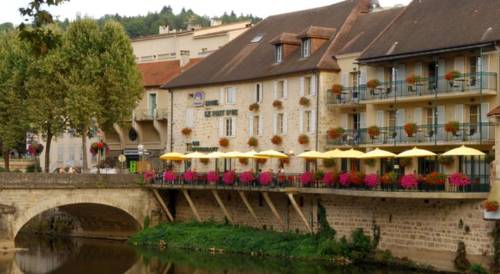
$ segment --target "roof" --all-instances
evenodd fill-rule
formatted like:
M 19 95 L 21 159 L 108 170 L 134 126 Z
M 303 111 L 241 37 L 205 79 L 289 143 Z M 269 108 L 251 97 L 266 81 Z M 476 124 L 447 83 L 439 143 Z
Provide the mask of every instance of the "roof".
M 496 116 L 500 116 L 500 106 L 498 106 L 496 107 L 487 114 L 488 117 Z
M 347 41 L 342 49 L 338 50 L 338 54 L 346 54 L 363 52 L 366 48 L 404 9 L 403 7 L 399 7 L 373 12 L 359 18 L 349 33 L 346 39 Z
M 299 38 L 303 38 L 308 37 L 313 38 L 328 39 L 335 33 L 336 29 L 334 28 L 323 27 L 313 26 L 309 26 L 298 35 Z
M 401 14 L 365 51 L 360 58 L 361 62 L 377 58 L 393 58 L 406 54 L 462 47 L 500 40 L 500 21 L 497 17 L 500 13 L 500 1 L 496 0 L 413 0 Z
M 143 85 L 146 87 L 160 86 L 173 78 L 181 73 L 180 63 L 179 59 L 174 61 L 169 61 L 146 63 L 141 63 L 137 65 L 143 77 Z
M 273 44 L 285 44 L 296 45 L 300 45 L 301 41 L 297 38 L 297 34 L 293 33 L 283 33 L 281 34 L 280 34 L 273 39 L 272 39 L 270 43 Z
M 279 76 L 298 72 L 318 70 L 340 70 L 331 54 L 333 49 L 331 45 L 341 33 L 346 21 L 355 16 L 361 14 L 361 9 L 366 9 L 366 0 L 347 0 L 328 6 L 278 15 L 268 17 L 223 47 L 206 58 L 200 63 L 166 84 L 162 88 L 176 88 L 233 82 Z M 274 64 L 274 48 L 271 44 L 272 40 L 284 33 L 300 33 L 311 26 L 334 29 L 338 30 L 334 35 L 308 58 L 301 58 L 300 50 L 296 50 L 286 57 L 282 63 Z M 262 39 L 258 42 L 250 42 L 259 35 L 263 35 Z

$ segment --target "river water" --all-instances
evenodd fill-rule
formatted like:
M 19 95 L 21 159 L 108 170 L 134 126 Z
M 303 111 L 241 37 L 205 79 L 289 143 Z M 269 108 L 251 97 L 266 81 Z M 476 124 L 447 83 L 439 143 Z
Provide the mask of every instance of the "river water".
M 273 258 L 203 253 L 180 250 L 167 250 L 162 252 L 145 249 L 137 249 L 122 242 L 113 241 L 63 238 L 52 239 L 32 237 L 18 237 L 17 246 L 28 250 L 14 254 L 0 254 L 0 274 L 30 273 L 37 274 L 49 273 L 88 274 L 115 274 L 123 273 L 146 274 L 156 273 L 161 274 L 176 274 L 193 273 L 202 274 L 206 273 L 217 274 L 249 273 L 253 274 L 270 273 L 295 273 L 372 274 L 400 274 L 405 273 L 418 274 L 415 272 L 399 271 L 384 269 L 376 269 L 364 267 L 350 267 L 340 268 L 330 264 L 306 261 L 293 261 Z

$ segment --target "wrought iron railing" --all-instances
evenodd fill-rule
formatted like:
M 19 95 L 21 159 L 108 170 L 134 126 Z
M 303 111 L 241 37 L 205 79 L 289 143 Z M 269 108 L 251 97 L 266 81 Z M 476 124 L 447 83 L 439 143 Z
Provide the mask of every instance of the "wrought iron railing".
M 459 125 L 456 131 L 446 131 L 446 125 L 441 124 L 439 125 L 420 125 L 416 127 L 416 131 L 412 134 L 407 133 L 404 126 L 388 127 L 383 127 L 379 128 L 379 135 L 375 136 L 370 136 L 367 128 L 359 129 L 358 130 L 348 129 L 344 133 L 333 139 L 327 136 L 327 144 L 337 146 L 377 145 L 390 145 L 413 144 L 417 143 L 428 144 L 461 143 L 475 143 L 473 144 L 492 143 L 495 139 L 495 124 L 487 122 L 485 123 L 463 123 Z
M 481 72 L 479 73 L 463 73 L 451 80 L 444 76 L 429 78 L 418 78 L 413 83 L 409 83 L 405 80 L 388 82 L 381 82 L 378 86 L 370 88 L 365 84 L 355 87 L 344 87 L 340 94 L 334 94 L 330 89 L 327 98 L 328 103 L 337 105 L 348 104 L 356 104 L 365 101 L 374 100 L 395 99 L 407 97 L 431 95 L 439 96 L 445 94 L 465 92 L 481 92 L 487 90 L 497 90 L 497 73 L 489 72 Z

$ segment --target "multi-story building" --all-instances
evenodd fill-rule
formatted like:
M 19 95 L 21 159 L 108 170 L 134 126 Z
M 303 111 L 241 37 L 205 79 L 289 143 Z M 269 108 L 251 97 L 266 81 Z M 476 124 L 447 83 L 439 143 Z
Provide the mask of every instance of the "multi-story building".
M 273 16 L 266 19 L 163 87 L 171 92 L 173 101 L 172 118 L 174 123 L 171 129 L 169 149 L 177 152 L 222 150 L 227 151 L 238 151 L 274 149 L 295 155 L 308 150 L 324 150 L 328 144 L 324 136 L 326 131 L 336 120 L 327 101 L 332 84 L 340 80 L 342 71 L 351 71 L 356 58 L 381 31 L 401 12 L 403 8 L 381 9 L 369 1 L 346 1 L 330 6 Z M 307 164 L 294 158 L 285 168 L 288 172 L 302 172 Z M 228 159 L 224 166 L 242 170 L 250 167 Z M 262 168 L 277 170 L 282 163 L 278 161 L 270 161 Z M 220 143 L 228 141 L 229 145 L 221 148 Z

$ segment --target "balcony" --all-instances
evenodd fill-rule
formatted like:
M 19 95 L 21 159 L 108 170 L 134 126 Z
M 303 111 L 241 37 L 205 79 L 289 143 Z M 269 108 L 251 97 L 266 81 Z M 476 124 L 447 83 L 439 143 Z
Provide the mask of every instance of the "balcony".
M 148 109 L 138 109 L 133 112 L 133 116 L 136 122 L 137 121 L 151 121 L 156 120 L 163 121 L 168 119 L 169 114 L 168 109 L 152 109 L 154 110 Z
M 416 98 L 426 99 L 439 97 L 444 98 L 457 96 L 478 94 L 476 95 L 496 95 L 497 85 L 497 73 L 489 72 L 483 72 L 479 73 L 469 73 L 461 74 L 460 77 L 451 80 L 447 80 L 444 75 L 437 78 L 421 78 L 411 85 L 405 81 L 401 81 L 383 82 L 375 88 L 368 88 L 366 84 L 356 87 L 345 87 L 339 96 L 328 91 L 328 104 L 339 105 L 350 105 L 363 103 L 371 101 L 386 101 L 403 100 L 407 98 L 412 101 Z
M 156 119 L 160 121 L 164 121 L 168 120 L 169 114 L 169 113 L 168 109 L 156 109 Z
M 337 138 L 333 139 L 327 137 L 327 144 L 331 146 L 381 146 L 385 145 L 389 146 L 400 145 L 428 145 L 451 144 L 455 145 L 460 144 L 493 144 L 495 140 L 495 123 L 465 123 L 459 125 L 459 130 L 454 133 L 447 132 L 444 125 L 419 125 L 414 135 L 410 137 L 405 131 L 403 126 L 380 128 L 380 134 L 371 138 L 366 128 L 357 130 L 348 129 L 341 135 Z

